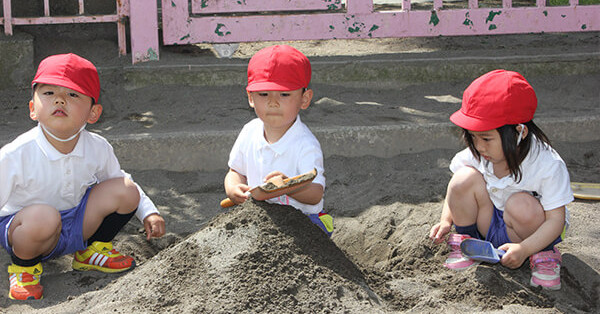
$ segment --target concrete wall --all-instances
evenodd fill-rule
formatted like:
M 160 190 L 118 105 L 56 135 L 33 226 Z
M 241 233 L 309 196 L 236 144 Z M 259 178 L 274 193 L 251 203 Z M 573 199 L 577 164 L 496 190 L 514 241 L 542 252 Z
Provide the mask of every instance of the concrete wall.
M 4 89 L 27 86 L 30 82 L 34 71 L 33 61 L 34 59 L 33 36 L 23 33 L 19 33 L 12 36 L 7 36 L 0 32 L 0 90 Z

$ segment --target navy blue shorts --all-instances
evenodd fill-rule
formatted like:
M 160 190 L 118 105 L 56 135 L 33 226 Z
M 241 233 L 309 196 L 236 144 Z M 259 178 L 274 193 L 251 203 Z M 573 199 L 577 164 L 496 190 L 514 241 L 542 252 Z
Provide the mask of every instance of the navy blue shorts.
M 493 247 L 498 247 L 503 244 L 508 243 L 512 243 L 508 236 L 505 222 L 503 219 L 503 211 L 498 210 L 494 205 L 494 210 L 489 230 L 484 240 L 491 242 L 495 246 Z M 545 250 L 549 248 L 550 249 L 562 241 L 564 234 L 564 229 L 562 234 L 548 246 Z
M 89 194 L 92 187 L 89 187 L 80 202 L 76 207 L 66 210 L 60 212 L 62 224 L 61 233 L 57 245 L 49 255 L 43 256 L 42 261 L 45 261 L 52 258 L 73 253 L 79 250 L 83 250 L 87 247 L 87 243 L 83 239 L 83 234 L 82 230 L 83 226 L 83 220 L 88 199 Z M 8 243 L 8 229 L 16 213 L 11 215 L 0 218 L 0 241 L 5 250 L 10 254 L 14 253 Z

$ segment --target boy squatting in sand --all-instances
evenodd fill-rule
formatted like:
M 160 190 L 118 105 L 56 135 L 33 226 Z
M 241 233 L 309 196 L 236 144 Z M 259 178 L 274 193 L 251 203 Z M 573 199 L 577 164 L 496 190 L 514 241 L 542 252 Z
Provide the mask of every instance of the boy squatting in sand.
M 319 142 L 300 118 L 299 111 L 308 108 L 313 96 L 313 91 L 308 88 L 311 76 L 311 66 L 307 57 L 295 48 L 285 45 L 275 45 L 260 50 L 249 60 L 247 94 L 250 107 L 254 108 L 257 117 L 245 125 L 239 135 L 231 151 L 228 163 L 230 169 L 224 180 L 225 189 L 228 197 L 236 204 L 244 202 L 248 197 L 247 193 L 251 186 L 257 186 L 269 179 L 279 175 L 285 178 L 302 174 L 317 168 L 317 175 L 311 184 L 278 197 L 266 201 L 270 203 L 289 205 L 303 212 L 318 226 L 330 236 L 333 231 L 333 218 L 322 211 L 325 180 L 323 173 L 323 156 Z
M 519 268 L 529 256 L 532 273 L 530 285 L 556 290 L 561 288 L 560 275 L 561 254 L 555 245 L 562 241 L 568 224 L 568 213 L 566 206 L 574 199 L 569 176 L 565 163 L 551 145 L 545 134 L 532 121 L 537 105 L 537 98 L 532 87 L 518 72 L 495 70 L 476 79 L 464 92 L 461 109 L 451 116 L 450 120 L 463 129 L 463 137 L 468 147 L 456 155 L 451 162 L 450 169 L 454 173 L 449 183 L 440 222 L 431 228 L 430 238 L 439 244 L 454 224 L 457 234 L 451 234 L 447 241 L 452 251 L 444 266 L 460 270 L 476 264 L 473 260 L 462 256 L 459 246 L 463 239 L 472 237 L 486 240 L 505 252 L 500 263 L 509 268 Z
M 43 261 L 75 252 L 72 267 L 77 270 L 97 270 L 108 273 L 124 271 L 136 266 L 133 258 L 121 254 L 112 247 L 112 239 L 134 214 L 143 222 L 148 238 L 162 236 L 165 232 L 165 222 L 152 202 L 132 180 L 128 174 L 122 171 L 111 146 L 104 138 L 84 130 L 86 123 L 95 123 L 100 117 L 102 107 L 98 102 L 100 87 L 98 73 L 91 62 L 74 54 L 63 54 L 48 57 L 41 62 L 32 83 L 33 95 L 29 105 L 31 119 L 39 122 L 38 126 L 21 135 L 0 150 L 0 242 L 10 255 L 13 263 L 8 267 L 10 286 L 9 297 L 13 299 L 39 299 L 43 297 L 43 289 L 40 283 Z

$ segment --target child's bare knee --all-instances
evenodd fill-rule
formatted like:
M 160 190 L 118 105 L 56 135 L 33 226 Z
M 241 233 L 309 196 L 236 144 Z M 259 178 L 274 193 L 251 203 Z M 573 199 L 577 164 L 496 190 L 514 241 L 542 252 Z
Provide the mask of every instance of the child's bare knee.
M 124 207 L 129 208 L 133 211 L 137 208 L 140 200 L 140 196 L 139 191 L 135 183 L 127 178 L 124 178 L 124 187 L 121 191 L 122 193 L 121 197 Z
M 483 176 L 476 170 L 470 167 L 463 167 L 454 174 L 451 179 L 448 186 L 448 191 L 455 193 L 464 193 L 469 191 L 473 191 L 476 187 L 485 187 L 485 182 Z
M 22 227 L 22 231 L 27 233 L 31 238 L 38 241 L 42 241 L 53 237 L 60 232 L 62 225 L 61 216 L 58 210 L 50 206 L 41 204 L 39 205 L 33 205 L 25 208 L 18 214 L 23 214 L 18 218 L 19 227 Z
M 512 217 L 512 219 L 523 225 L 528 225 L 533 223 L 537 223 L 544 220 L 544 212 L 542 207 L 538 200 L 528 193 L 523 192 L 519 193 L 516 193 L 509 197 L 505 204 L 505 215 Z

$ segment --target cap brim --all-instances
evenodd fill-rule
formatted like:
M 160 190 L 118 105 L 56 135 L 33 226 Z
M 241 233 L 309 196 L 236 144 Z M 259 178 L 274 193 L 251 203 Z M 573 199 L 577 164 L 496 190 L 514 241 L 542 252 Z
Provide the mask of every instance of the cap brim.
M 303 86 L 299 86 L 298 84 L 288 83 L 263 82 L 257 82 L 249 84 L 245 89 L 250 92 L 261 91 L 291 91 L 303 88 Z
M 492 130 L 502 126 L 502 122 L 495 121 L 491 120 L 483 120 L 480 118 L 476 118 L 468 116 L 459 110 L 454 113 L 450 116 L 450 121 L 460 127 L 471 131 L 480 132 Z
M 32 87 L 36 84 L 41 84 L 54 85 L 63 87 L 71 89 L 89 97 L 91 97 L 96 102 L 98 101 L 94 96 L 90 95 L 76 84 L 73 82 L 69 81 L 65 81 L 65 79 L 63 78 L 57 78 L 47 77 L 45 78 L 32 81 Z

